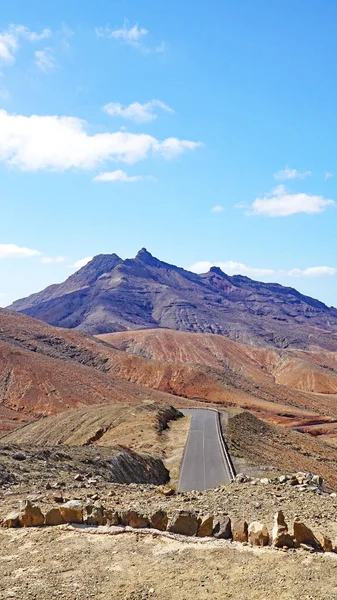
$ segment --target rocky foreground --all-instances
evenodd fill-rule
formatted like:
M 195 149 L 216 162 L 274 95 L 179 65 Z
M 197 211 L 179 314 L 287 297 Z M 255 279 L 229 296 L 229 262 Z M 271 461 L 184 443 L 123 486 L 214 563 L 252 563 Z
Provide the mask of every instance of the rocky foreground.
M 167 486 L 110 483 L 103 477 L 89 471 L 32 482 L 25 479 L 4 482 L 0 494 L 0 593 L 0 599 L 65 600 L 142 600 L 152 598 L 156 600 L 203 600 L 207 598 L 245 600 L 298 600 L 337 599 L 337 554 L 333 553 L 337 539 L 337 494 L 324 492 L 324 483 L 319 476 L 303 473 L 256 479 L 241 475 L 231 484 L 203 492 L 178 493 Z

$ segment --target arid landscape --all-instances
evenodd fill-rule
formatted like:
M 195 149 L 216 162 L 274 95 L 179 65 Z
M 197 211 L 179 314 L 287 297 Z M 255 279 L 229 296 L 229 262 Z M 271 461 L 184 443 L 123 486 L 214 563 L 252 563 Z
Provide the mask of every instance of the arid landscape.
M 63 598 L 67 600 L 110 597 L 122 600 L 167 599 L 172 597 L 187 600 L 193 595 L 201 600 L 211 594 L 217 598 L 337 598 L 334 581 L 335 554 L 312 556 L 293 536 L 296 550 L 289 544 L 285 551 L 237 543 L 249 538 L 235 537 L 235 523 L 263 522 L 271 533 L 273 515 L 282 509 L 290 523 L 300 518 L 315 534 L 327 536 L 332 549 L 337 541 L 335 518 L 337 483 L 337 354 L 334 310 L 279 286 L 262 287 L 246 278 L 227 278 L 217 269 L 207 276 L 207 290 L 222 296 L 220 314 L 227 310 L 238 329 L 197 326 L 201 318 L 194 306 L 195 326 L 179 308 L 180 321 L 162 321 L 161 310 L 149 299 L 141 305 L 131 295 L 139 291 L 139 278 L 156 281 L 158 297 L 171 286 L 181 295 L 183 285 L 193 286 L 187 292 L 193 295 L 206 280 L 161 262 L 142 250 L 133 261 L 122 261 L 115 256 L 97 257 L 66 281 L 11 307 L 17 310 L 0 309 L 1 471 L 0 515 L 3 559 L 14 554 L 23 566 L 17 571 L 2 571 L 2 598 Z M 212 408 L 221 412 L 221 429 L 234 473 L 242 474 L 232 483 L 200 492 L 182 492 L 179 488 L 182 465 L 190 435 L 191 418 L 180 411 L 188 408 Z M 232 519 L 233 541 L 179 537 L 174 532 L 168 536 L 144 530 L 122 529 L 125 509 L 138 515 L 139 527 L 151 521 L 151 514 L 165 514 L 170 524 L 182 510 L 192 519 Z M 106 511 L 94 527 L 76 527 L 58 516 L 53 528 L 14 529 L 8 512 L 17 510 L 24 499 L 53 517 L 71 501 L 87 510 Z M 115 286 L 116 271 L 127 274 L 127 293 L 133 312 L 127 320 L 106 324 L 118 310 L 128 314 L 121 300 L 120 282 Z M 265 319 L 266 306 L 282 300 L 282 340 L 274 316 Z M 130 580 L 119 576 L 113 595 L 107 597 L 111 571 L 135 573 Z M 265 581 L 271 569 L 276 569 L 274 585 L 283 580 L 283 594 L 271 592 Z M 244 583 L 255 581 L 254 591 L 236 590 L 249 563 L 249 576 Z M 98 312 L 88 300 L 89 291 L 98 308 L 108 286 L 112 291 L 106 307 Z M 216 300 L 203 301 L 204 319 L 213 321 Z M 86 318 L 76 323 L 62 319 L 62 310 L 72 315 L 85 309 Z M 52 575 L 46 584 L 37 548 L 45 548 L 44 561 Z M 32 564 L 26 564 L 21 552 L 28 548 L 36 548 Z M 98 548 L 116 557 L 112 564 L 99 559 Z M 150 570 L 138 566 L 139 554 L 149 557 Z M 22 588 L 22 576 L 33 568 L 35 577 Z M 76 569 L 80 570 L 82 583 L 74 574 L 75 566 L 69 556 L 77 552 Z M 252 307 L 263 298 L 265 310 L 253 314 Z M 320 574 L 324 568 L 327 595 L 323 595 Z M 322 484 L 301 483 L 308 474 Z M 142 290 L 143 298 L 153 294 L 152 284 Z M 117 514 L 110 530 L 106 520 Z M 203 579 L 198 573 L 212 563 Z M 291 574 L 285 584 L 282 569 Z M 100 326 L 87 324 L 101 317 Z M 152 316 L 143 317 L 146 305 Z M 86 568 L 89 547 L 91 567 Z M 169 291 L 171 309 L 176 304 Z M 59 318 L 50 317 L 51 306 Z M 50 545 L 61 549 L 50 553 Z M 295 309 L 288 308 L 296 297 Z M 178 577 L 179 590 L 172 582 Z M 164 568 L 165 580 L 158 576 Z

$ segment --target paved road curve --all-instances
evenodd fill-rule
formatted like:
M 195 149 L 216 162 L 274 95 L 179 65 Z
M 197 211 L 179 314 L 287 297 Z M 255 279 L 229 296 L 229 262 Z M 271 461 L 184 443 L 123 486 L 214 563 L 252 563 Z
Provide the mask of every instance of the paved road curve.
M 192 415 L 190 429 L 185 449 L 182 463 L 178 488 L 181 491 L 188 491 L 195 490 L 200 491 L 215 487 L 221 484 L 230 482 L 232 478 L 230 467 L 227 462 L 219 434 L 218 420 L 219 416 L 216 411 L 197 409 L 184 409 L 183 413 Z

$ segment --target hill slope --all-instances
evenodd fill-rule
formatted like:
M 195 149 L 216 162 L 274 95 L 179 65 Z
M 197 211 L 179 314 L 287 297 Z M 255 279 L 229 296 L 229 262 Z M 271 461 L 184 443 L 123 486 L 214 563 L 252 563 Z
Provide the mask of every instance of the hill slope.
M 118 377 L 107 364 L 110 356 L 116 360 L 115 355 L 124 355 L 83 334 L 55 328 L 34 319 L 0 308 L 0 428 L 3 432 L 11 430 L 19 425 L 41 417 L 60 413 L 69 409 L 82 406 L 125 402 L 134 404 L 149 400 L 162 404 L 172 404 L 173 396 L 146 388 Z
M 25 299 L 14 302 L 10 308 L 59 326 L 78 329 L 94 334 L 145 328 L 168 328 L 182 331 L 220 334 L 245 343 L 263 346 L 308 348 L 314 345 L 337 352 L 337 310 L 301 294 L 294 289 L 274 283 L 261 283 L 239 275 L 230 277 L 214 266 L 207 274 L 198 275 L 156 259 L 143 248 L 134 259 L 121 260 L 117 255 L 99 255 L 60 285 L 54 285 Z
M 272 357 L 280 351 L 253 349 L 218 336 L 172 332 L 173 337 L 179 338 L 178 344 L 183 347 L 181 339 L 185 337 L 191 340 L 206 339 L 209 349 L 217 345 L 217 341 L 221 341 L 222 359 L 213 364 L 205 358 L 203 364 L 178 362 L 175 356 L 173 362 L 152 359 L 127 353 L 79 331 L 56 328 L 21 314 L 2 309 L 0 313 L 0 348 L 3 358 L 0 362 L 0 416 L 4 410 L 8 420 L 13 413 L 20 419 L 33 419 L 62 412 L 71 408 L 95 404 L 109 404 L 117 402 L 138 404 L 144 400 L 179 407 L 201 402 L 220 407 L 235 406 L 246 408 L 268 420 L 291 425 L 298 425 L 337 420 L 337 396 L 333 394 L 321 394 L 311 393 L 276 383 L 273 375 L 258 362 L 256 356 L 264 353 Z M 227 359 L 224 349 L 228 344 Z M 159 336 L 169 332 L 158 331 Z

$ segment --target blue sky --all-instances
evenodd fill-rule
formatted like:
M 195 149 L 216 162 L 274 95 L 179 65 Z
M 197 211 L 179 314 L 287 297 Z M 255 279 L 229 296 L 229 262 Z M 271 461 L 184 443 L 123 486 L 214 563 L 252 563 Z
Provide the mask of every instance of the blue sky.
M 162 260 L 203 272 L 215 263 L 231 274 L 238 272 L 264 281 L 277 281 L 337 306 L 336 214 L 337 190 L 336 138 L 337 128 L 337 38 L 335 34 L 337 4 L 332 1 L 279 0 L 186 2 L 81 0 L 59 0 L 53 4 L 40 0 L 17 0 L 2 6 L 0 17 L 0 302 L 1 306 L 67 277 L 87 258 L 99 253 L 118 253 L 122 258 L 131 257 L 143 246 Z

